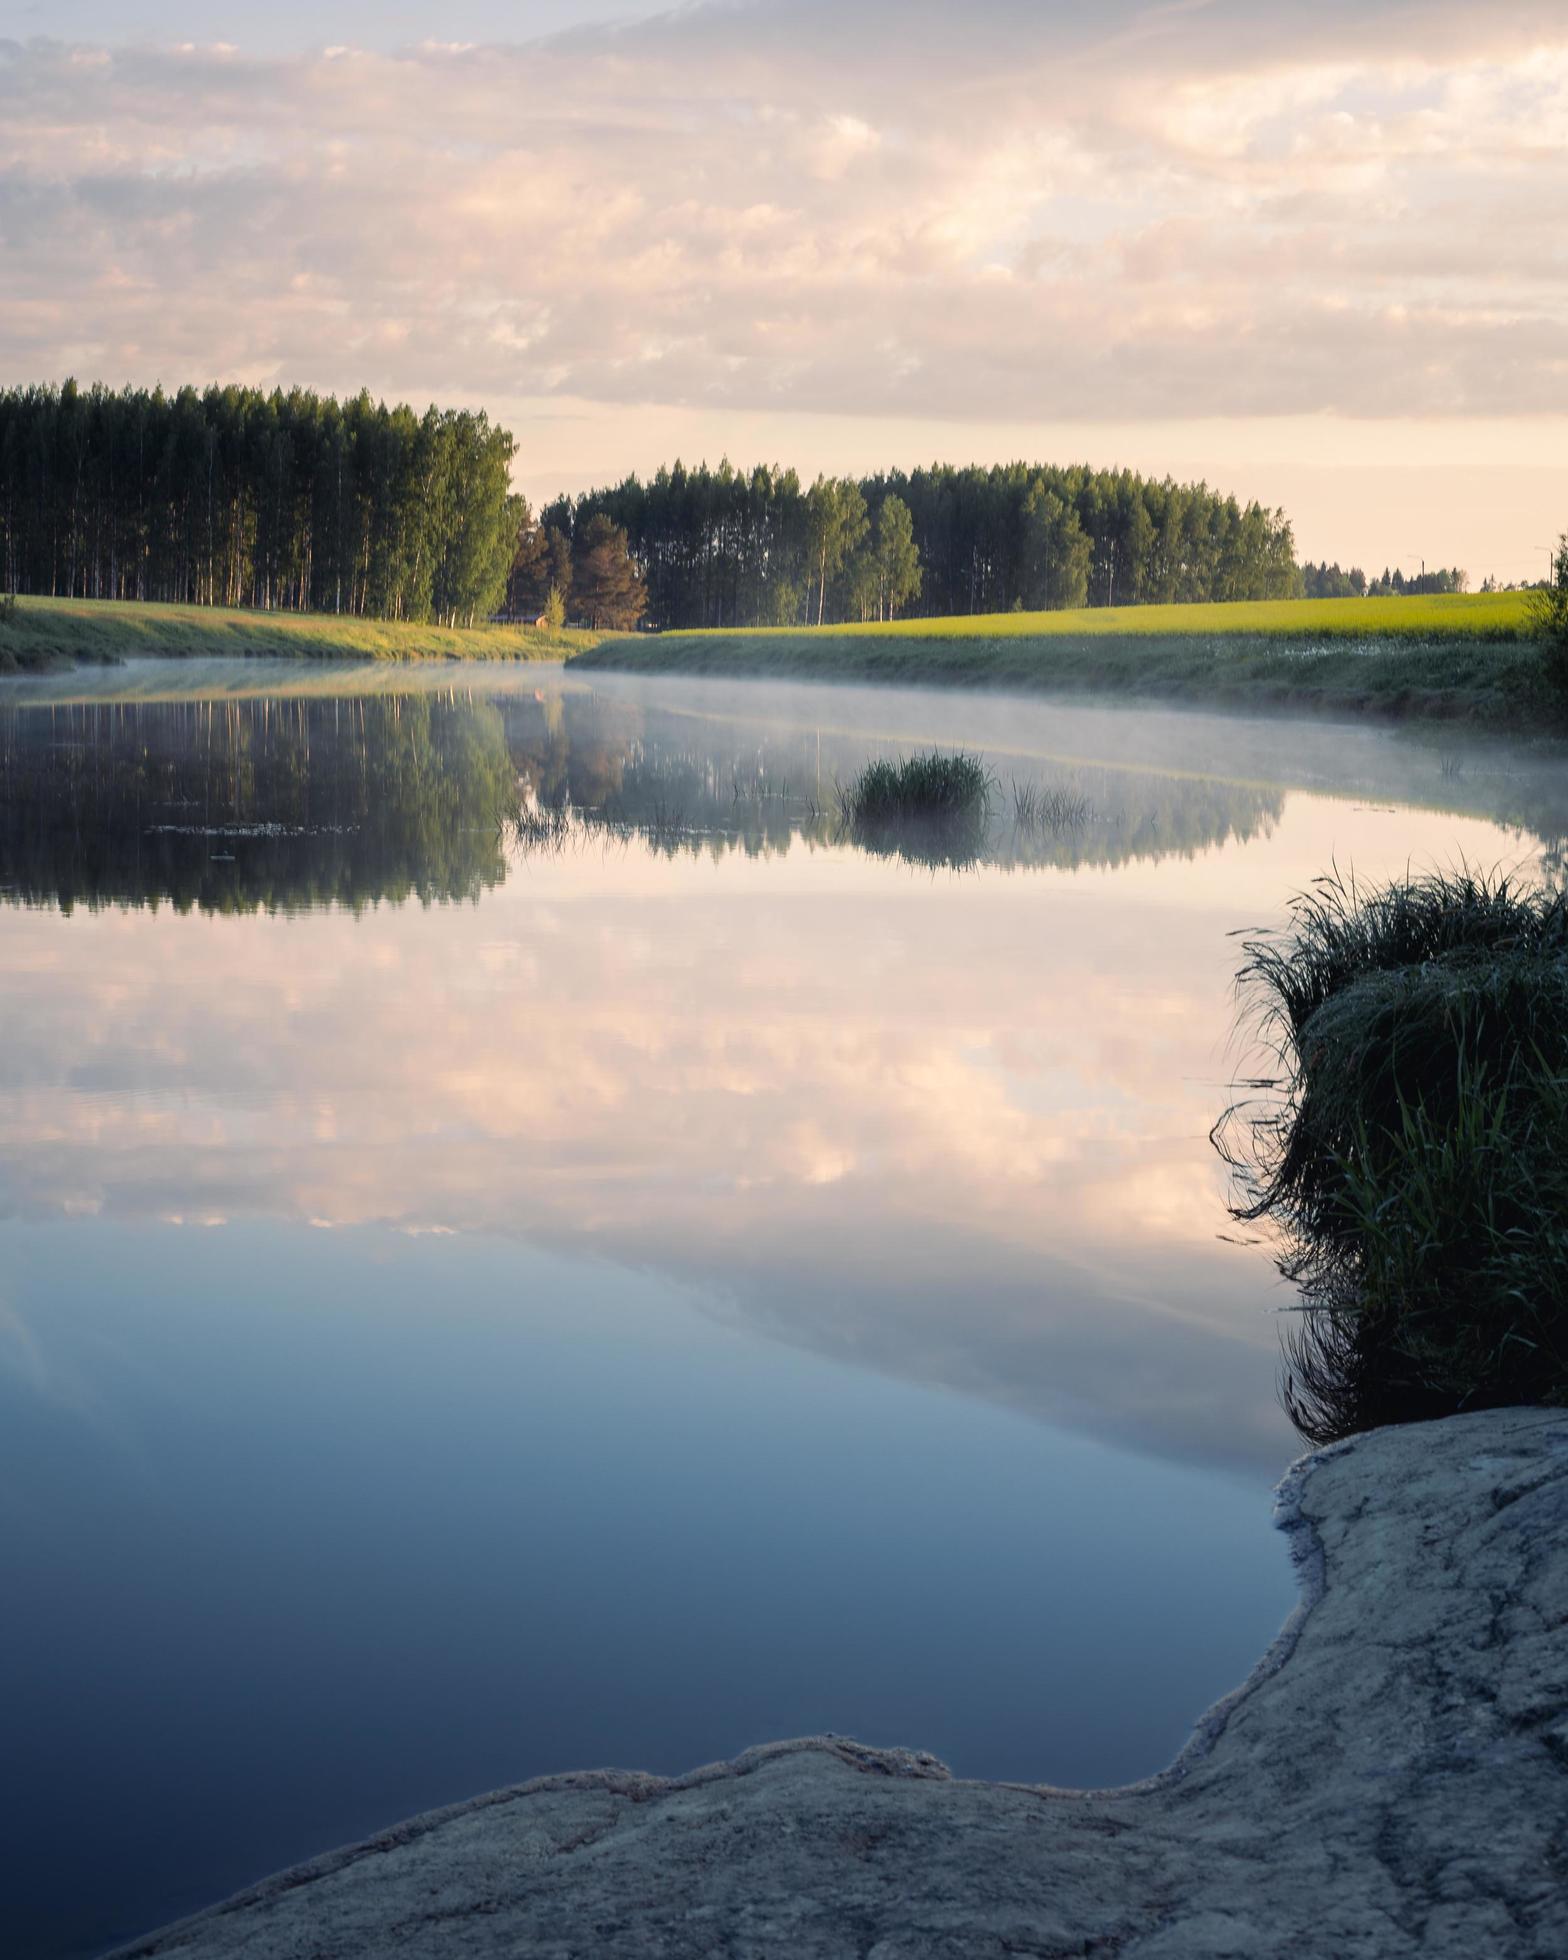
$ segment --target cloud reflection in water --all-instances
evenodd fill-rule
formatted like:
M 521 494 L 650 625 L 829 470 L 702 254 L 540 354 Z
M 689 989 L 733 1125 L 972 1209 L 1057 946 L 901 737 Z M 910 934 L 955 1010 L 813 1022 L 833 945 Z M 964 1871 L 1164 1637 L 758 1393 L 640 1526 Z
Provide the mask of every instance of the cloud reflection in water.
M 178 919 L 141 909 L 9 912 L 0 957 L 0 996 L 13 1036 L 0 1100 L 0 1188 L 6 1208 L 30 1216 L 89 1211 L 186 1223 L 245 1217 L 518 1236 L 546 1248 L 658 1269 L 768 1337 L 970 1394 L 1161 1454 L 1272 1468 L 1290 1449 L 1274 1399 L 1276 1294 L 1266 1256 L 1223 1245 L 1223 1183 L 1206 1141 L 1229 1068 L 1231 929 L 1266 916 L 1335 854 L 1364 868 L 1462 849 L 1495 858 L 1504 836 L 1481 820 L 1274 795 L 1268 831 L 1162 859 L 933 877 L 829 843 L 782 839 L 767 855 L 661 850 L 657 841 L 517 855 L 461 890 L 478 903 Z M 465 733 L 464 781 L 492 763 L 499 721 Z M 601 774 L 624 795 L 628 751 L 598 757 Z M 417 779 L 441 803 L 440 770 Z

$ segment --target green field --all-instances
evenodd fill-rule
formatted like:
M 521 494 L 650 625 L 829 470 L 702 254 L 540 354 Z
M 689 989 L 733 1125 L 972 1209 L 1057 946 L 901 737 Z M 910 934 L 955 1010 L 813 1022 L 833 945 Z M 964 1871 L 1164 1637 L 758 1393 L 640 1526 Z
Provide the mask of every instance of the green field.
M 23 596 L 10 619 L 0 619 L 0 672 L 137 656 L 187 657 L 254 656 L 402 661 L 421 660 L 559 660 L 592 647 L 600 635 L 515 626 L 456 629 L 323 614 L 298 614 L 108 601 L 43 599 Z
M 961 616 L 808 629 L 790 627 L 678 633 L 661 638 L 808 641 L 818 638 L 847 639 L 993 640 L 1022 638 L 1267 636 L 1295 639 L 1398 638 L 1477 638 L 1504 641 L 1517 639 L 1527 620 L 1527 595 L 1519 592 L 1380 599 L 1280 600 L 1184 605 L 1156 605 Z
M 609 636 L 571 660 L 574 668 L 653 673 L 726 675 L 1141 696 L 1246 708 L 1469 719 L 1497 725 L 1524 725 L 1562 714 L 1543 686 L 1524 595 L 1516 593 L 1377 600 L 1284 601 L 1190 606 L 1162 606 L 905 621 L 879 625 Z

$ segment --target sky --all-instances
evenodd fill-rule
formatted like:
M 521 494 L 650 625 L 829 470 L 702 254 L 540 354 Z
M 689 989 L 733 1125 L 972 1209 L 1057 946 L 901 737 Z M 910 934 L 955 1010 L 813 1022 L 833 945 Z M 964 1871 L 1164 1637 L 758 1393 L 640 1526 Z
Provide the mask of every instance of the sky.
M 1539 575 L 1568 504 L 1568 11 L 1559 0 L 967 0 L 746 0 L 657 11 L 635 0 L 300 1 L 0 0 L 0 380 L 243 381 L 483 406 L 518 436 L 518 484 L 537 501 L 680 457 L 792 463 L 808 475 L 933 461 L 1076 460 L 1207 480 L 1291 513 L 1302 555 L 1381 566 L 1461 563 L 1475 579 Z

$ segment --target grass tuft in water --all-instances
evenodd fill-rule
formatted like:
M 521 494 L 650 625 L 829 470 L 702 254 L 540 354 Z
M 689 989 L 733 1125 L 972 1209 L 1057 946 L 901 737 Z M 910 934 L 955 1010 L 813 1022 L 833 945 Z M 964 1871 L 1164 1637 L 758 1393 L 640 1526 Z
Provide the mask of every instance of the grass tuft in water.
M 1248 941 L 1239 985 L 1282 1069 L 1268 1103 L 1233 1107 L 1215 1134 L 1238 1180 L 1237 1218 L 1272 1221 L 1282 1236 L 1281 1270 L 1302 1288 L 1302 1319 L 1286 1341 L 1284 1401 L 1301 1434 L 1318 1444 L 1377 1425 L 1513 1403 L 1568 1403 L 1568 895 L 1464 871 L 1401 881 L 1366 892 L 1335 874 L 1296 900 L 1286 929 Z
M 933 868 L 963 869 L 977 862 L 986 845 L 993 780 L 978 756 L 933 751 L 898 760 L 880 759 L 868 763 L 847 787 L 838 786 L 839 818 L 841 833 L 863 849 Z
M 544 805 L 534 802 L 520 802 L 504 829 L 523 855 L 560 856 L 579 833 L 581 820 L 569 806 Z
M 1010 785 L 1015 830 L 1029 834 L 1058 833 L 1081 828 L 1088 822 L 1093 812 L 1088 797 L 1067 786 L 1049 786 L 1012 779 Z
M 967 823 L 988 814 L 992 780 L 979 758 L 968 754 L 932 751 L 896 761 L 880 759 L 868 763 L 841 794 L 841 809 L 846 824 L 855 830 L 888 828 L 913 824 L 936 825 Z
M 880 759 L 868 763 L 847 787 L 838 786 L 839 818 L 842 834 L 864 849 L 936 868 L 963 868 L 977 862 L 985 846 L 994 781 L 978 756 L 933 751 L 898 760 Z

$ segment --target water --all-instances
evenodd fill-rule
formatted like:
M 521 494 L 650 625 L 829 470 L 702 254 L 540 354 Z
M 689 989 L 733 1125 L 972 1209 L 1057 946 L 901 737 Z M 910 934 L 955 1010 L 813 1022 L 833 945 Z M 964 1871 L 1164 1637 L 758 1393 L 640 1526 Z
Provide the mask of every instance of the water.
M 1208 1128 L 1227 1098 L 1235 940 L 1335 859 L 1367 876 L 1454 857 L 1550 865 L 1565 825 L 1559 761 L 1381 733 L 931 696 L 600 681 L 593 692 L 554 673 L 136 666 L 113 675 L 9 685 L 0 712 L 0 1557 L 3 1567 L 0 1853 L 8 1952 L 83 1955 L 397 1817 L 545 1771 L 609 1763 L 675 1772 L 774 1736 L 830 1730 L 932 1749 L 964 1775 L 1107 1784 L 1155 1771 L 1269 1642 L 1293 1596 L 1266 1494 L 1296 1447 L 1275 1402 L 1278 1287 L 1264 1247 L 1231 1244 Z M 939 738 L 983 748 L 1002 785 L 997 816 L 956 868 L 838 838 L 831 789 L 867 757 Z M 1014 781 L 1089 804 L 1057 829 L 1011 822 Z

